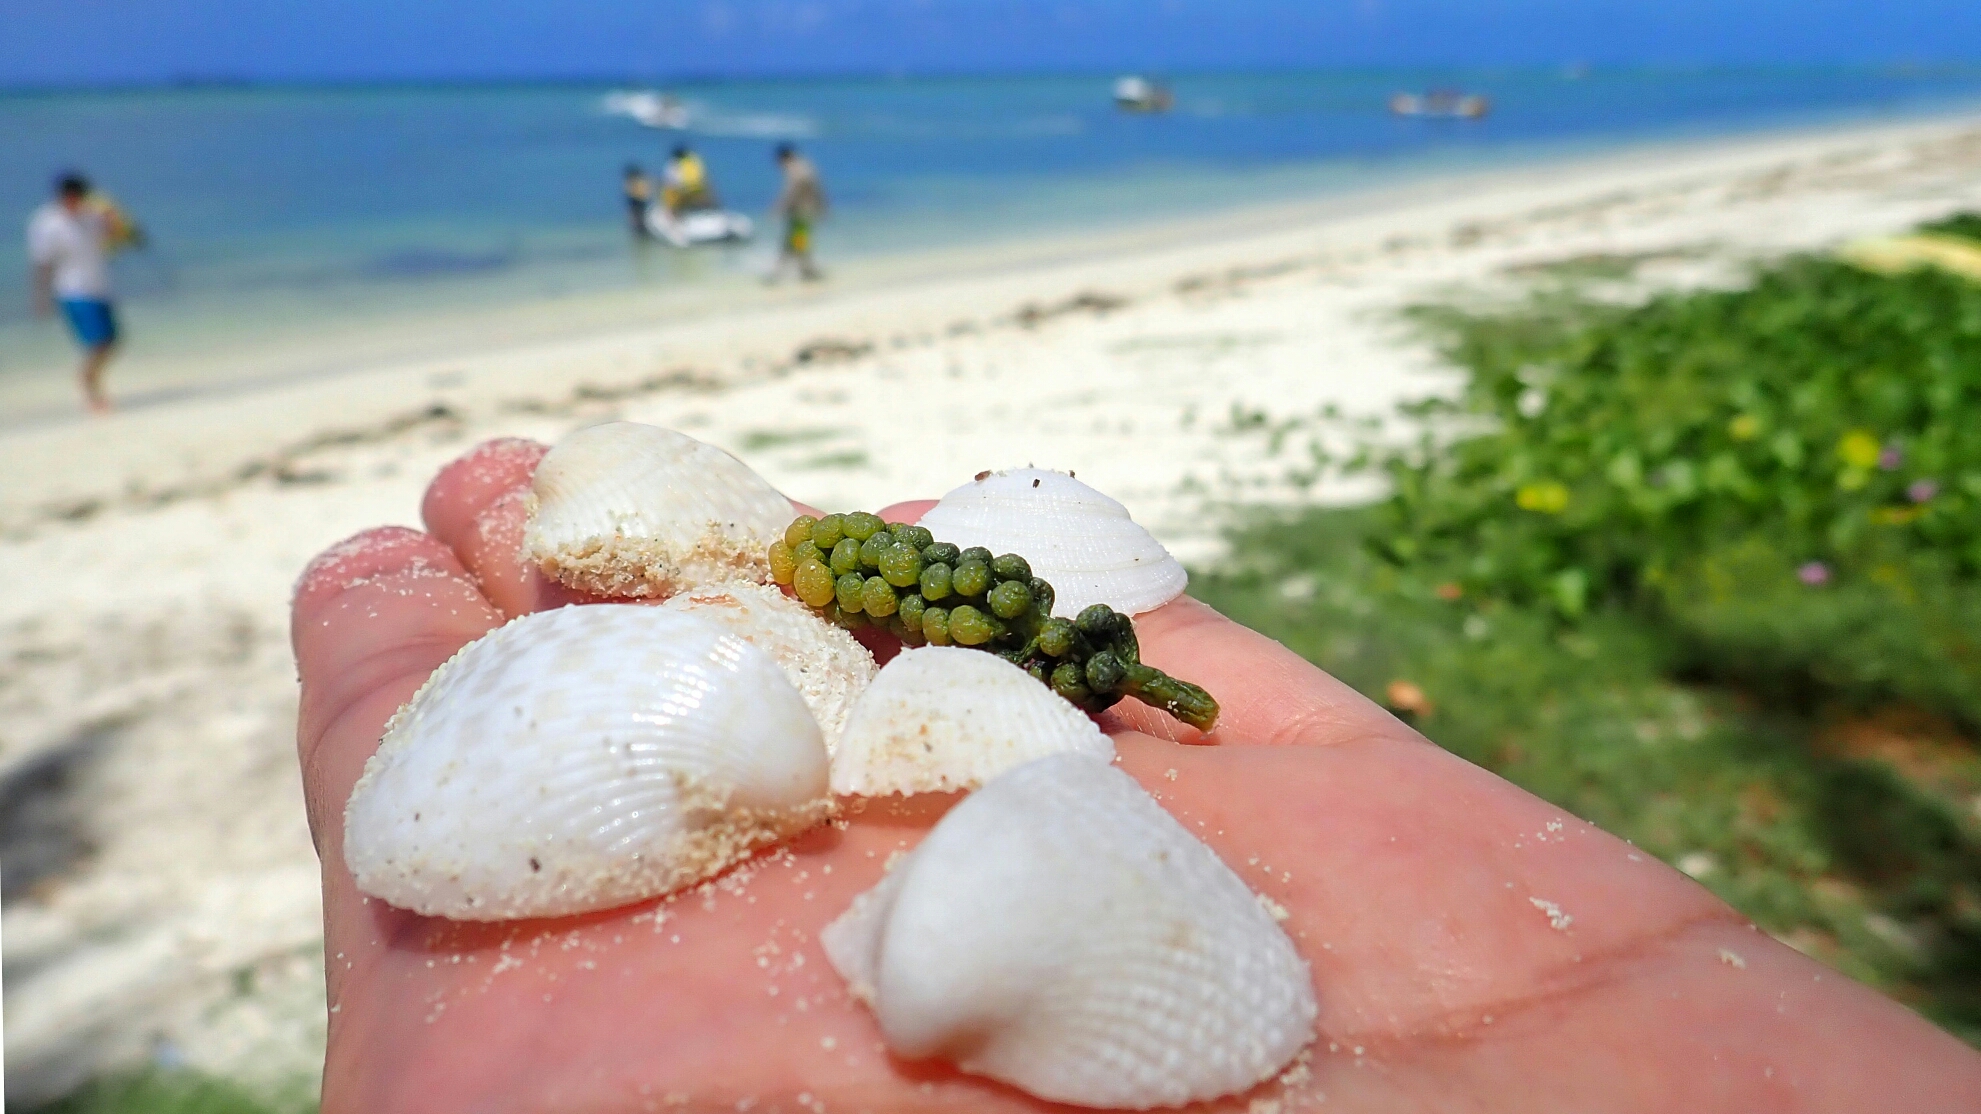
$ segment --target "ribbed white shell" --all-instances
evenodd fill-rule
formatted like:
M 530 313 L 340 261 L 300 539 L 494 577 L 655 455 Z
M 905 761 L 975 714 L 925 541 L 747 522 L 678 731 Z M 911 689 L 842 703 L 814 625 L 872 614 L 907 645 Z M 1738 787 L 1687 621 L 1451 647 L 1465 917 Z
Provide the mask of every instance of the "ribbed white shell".
M 664 893 L 714 875 L 760 846 L 817 822 L 827 807 L 827 758 L 817 724 L 771 657 L 714 623 L 651 606 L 593 605 L 526 615 L 473 642 L 444 665 L 393 719 L 347 803 L 344 856 L 361 890 L 402 908 L 462 920 L 496 920 L 572 914 L 613 907 Z
M 1125 506 L 1067 474 L 1027 468 L 994 473 L 950 491 L 919 520 L 937 539 L 963 547 L 982 546 L 997 554 L 1012 552 L 1026 558 L 1036 576 L 1049 580 L 1056 592 L 1053 614 L 1071 619 L 1089 604 L 1104 603 L 1130 616 L 1151 610 L 1183 593 L 1187 583 L 1187 572 L 1147 530 L 1132 521 Z
M 903 651 L 887 664 L 854 704 L 831 764 L 831 788 L 837 794 L 875 796 L 974 789 L 1006 770 L 1045 755 L 1071 751 L 1111 762 L 1114 752 L 1112 741 L 1083 713 L 1018 667 L 987 652 L 965 648 L 928 646 Z
M 728 579 L 767 580 L 767 548 L 795 517 L 790 502 L 750 469 L 726 452 L 669 429 L 616 421 L 579 430 L 564 438 L 543 457 L 533 477 L 530 515 L 523 543 L 524 559 L 569 586 L 616 598 L 662 596 Z
M 719 623 L 772 656 L 804 699 L 820 727 L 828 752 L 834 751 L 855 701 L 873 680 L 878 668 L 872 654 L 844 629 L 824 621 L 817 613 L 773 587 L 744 582 L 730 582 L 682 592 L 660 606 Z
M 1041 1098 L 1086 1106 L 1139 1109 L 1180 1105 L 1244 1091 L 1280 1070 L 1311 1037 L 1317 1008 L 1308 970 L 1281 929 L 1237 876 L 1119 770 L 1093 759 L 1069 754 L 1040 759 L 1003 774 L 950 810 L 916 849 L 819 936 L 827 957 L 875 1012 L 889 1049 L 907 1058 L 942 1056 L 966 1071 L 1005 1081 Z

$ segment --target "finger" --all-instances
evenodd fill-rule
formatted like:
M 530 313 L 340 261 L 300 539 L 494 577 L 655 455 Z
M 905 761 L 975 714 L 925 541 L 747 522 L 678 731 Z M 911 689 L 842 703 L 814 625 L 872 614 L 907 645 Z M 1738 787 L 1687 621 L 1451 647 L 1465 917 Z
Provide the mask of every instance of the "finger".
M 1216 733 L 1209 737 L 1163 712 L 1133 700 L 1124 700 L 1103 717 L 1103 726 L 1112 730 L 1136 730 L 1175 741 L 1265 744 L 1342 741 L 1378 734 L 1407 737 L 1415 734 L 1382 708 L 1275 641 L 1229 620 L 1200 601 L 1185 596 L 1133 619 L 1143 661 L 1175 677 L 1204 687 L 1220 704 Z M 937 501 L 917 500 L 895 503 L 879 512 L 886 521 L 917 522 Z
M 325 922 L 326 990 L 333 1005 L 341 1002 L 350 979 L 368 976 L 390 943 L 413 919 L 359 893 L 343 861 L 342 838 L 343 805 L 391 716 L 461 646 L 503 622 L 502 617 L 484 598 L 450 549 L 426 534 L 402 528 L 385 528 L 359 534 L 315 559 L 300 578 L 292 606 L 292 639 L 301 684 L 298 748 L 308 819 L 321 861 Z M 333 1008 L 330 1022 L 333 1041 L 346 1020 Z
M 519 489 L 526 489 L 548 446 L 523 438 L 498 438 L 481 443 L 442 468 L 426 490 L 422 504 L 422 519 L 432 536 L 459 550 L 461 541 L 473 533 L 476 520 L 491 504 Z
M 499 439 L 484 443 L 442 469 L 426 492 L 421 513 L 432 535 L 451 547 L 492 603 L 508 618 L 576 603 L 600 602 L 600 597 L 563 585 L 548 577 L 520 556 L 528 518 L 528 500 L 534 470 L 548 449 L 538 443 L 520 439 Z M 795 513 L 819 513 L 794 502 Z
M 482 517 L 499 502 L 513 500 L 528 490 L 536 469 L 550 447 L 525 438 L 498 438 L 483 442 L 442 468 L 423 495 L 422 518 L 428 532 L 458 552 L 474 538 Z M 817 516 L 822 512 L 793 500 L 797 512 Z
M 298 745 L 311 827 L 326 863 L 341 863 L 341 823 L 343 803 L 390 716 L 438 666 L 465 644 L 503 622 L 449 548 L 427 535 L 403 528 L 384 528 L 359 534 L 315 559 L 300 579 L 292 607 L 292 638 L 301 682 Z
M 884 522 L 894 523 L 915 524 L 931 508 L 936 505 L 937 500 L 910 500 L 889 505 L 877 513 Z
M 489 600 L 508 618 L 592 599 L 589 595 L 564 586 L 548 578 L 520 557 L 528 515 L 528 497 L 532 476 L 547 447 L 532 441 L 511 438 L 487 441 L 443 468 L 426 490 L 421 513 L 431 535 L 453 549 L 463 566 L 472 574 Z

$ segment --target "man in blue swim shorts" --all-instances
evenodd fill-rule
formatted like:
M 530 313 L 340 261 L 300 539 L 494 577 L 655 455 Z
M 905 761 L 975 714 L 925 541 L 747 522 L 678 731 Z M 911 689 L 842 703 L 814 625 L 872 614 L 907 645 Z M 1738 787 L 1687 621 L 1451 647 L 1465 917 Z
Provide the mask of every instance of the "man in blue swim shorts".
M 27 231 L 28 253 L 32 262 L 36 312 L 47 316 L 58 303 L 85 354 L 79 373 L 86 403 L 93 412 L 106 413 L 111 405 L 102 388 L 103 371 L 118 341 L 118 328 L 110 291 L 108 257 L 114 243 L 131 238 L 134 230 L 112 204 L 92 197 L 89 183 L 79 174 L 65 174 L 57 183 L 55 200 L 43 205 L 30 219 Z

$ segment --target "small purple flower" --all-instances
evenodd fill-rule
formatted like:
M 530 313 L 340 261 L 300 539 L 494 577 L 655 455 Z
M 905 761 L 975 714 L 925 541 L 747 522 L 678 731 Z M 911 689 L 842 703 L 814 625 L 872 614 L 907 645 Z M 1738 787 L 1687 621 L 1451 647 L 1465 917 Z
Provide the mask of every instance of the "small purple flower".
M 1934 498 L 1939 489 L 1937 482 L 1931 479 L 1920 479 L 1910 484 L 1906 490 L 1908 498 L 1916 504 L 1923 504 Z
M 1800 566 L 1797 572 L 1798 579 L 1804 584 L 1812 587 L 1824 585 L 1830 579 L 1831 573 L 1827 565 L 1819 561 L 1811 561 Z
M 1878 466 L 1884 471 L 1895 471 L 1903 465 L 1904 455 L 1903 450 L 1898 444 L 1888 444 L 1881 451 L 1878 458 Z

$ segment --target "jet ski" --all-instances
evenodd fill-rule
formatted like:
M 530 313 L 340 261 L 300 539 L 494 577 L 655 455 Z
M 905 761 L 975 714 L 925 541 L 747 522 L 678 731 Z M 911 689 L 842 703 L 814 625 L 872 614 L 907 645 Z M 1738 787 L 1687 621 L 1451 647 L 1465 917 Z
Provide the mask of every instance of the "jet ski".
M 1139 76 L 1120 77 L 1114 84 L 1113 95 L 1116 107 L 1124 111 L 1146 113 L 1166 112 L 1173 107 L 1175 97 L 1167 87 Z
M 1424 94 L 1400 92 L 1390 98 L 1389 105 L 1392 114 L 1408 117 L 1478 119 L 1485 117 L 1490 111 L 1490 101 L 1484 96 L 1476 94 L 1464 94 L 1449 90 L 1434 90 Z
M 647 127 L 665 130 L 684 130 L 689 124 L 689 111 L 670 95 L 648 91 L 621 91 L 608 94 L 602 101 L 603 110 L 609 114 L 626 116 Z
M 677 247 L 684 248 L 702 244 L 742 242 L 752 238 L 755 223 L 746 214 L 720 209 L 696 209 L 673 214 L 661 206 L 655 205 L 646 215 L 647 229 L 657 238 Z

